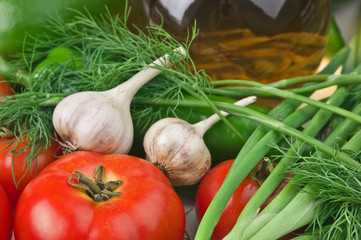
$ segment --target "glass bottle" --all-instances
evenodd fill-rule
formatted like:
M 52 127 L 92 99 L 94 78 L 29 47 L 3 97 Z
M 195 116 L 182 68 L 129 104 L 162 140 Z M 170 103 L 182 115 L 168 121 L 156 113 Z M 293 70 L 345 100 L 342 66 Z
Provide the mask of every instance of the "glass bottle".
M 187 36 L 187 29 L 192 29 L 196 20 L 196 26 L 200 32 L 191 46 L 190 53 L 198 69 L 204 69 L 214 80 L 231 79 L 243 79 L 259 81 L 265 83 L 287 78 L 311 74 L 315 73 L 322 59 L 327 42 L 331 11 L 330 0 L 144 0 L 148 3 L 150 22 L 157 24 L 163 23 L 163 28 L 179 41 L 185 41 Z

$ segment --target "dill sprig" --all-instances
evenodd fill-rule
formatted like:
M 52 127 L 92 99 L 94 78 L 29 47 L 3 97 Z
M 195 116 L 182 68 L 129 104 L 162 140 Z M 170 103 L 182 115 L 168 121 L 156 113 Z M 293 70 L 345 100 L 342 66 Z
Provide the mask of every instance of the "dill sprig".
M 307 191 L 308 194 L 312 195 L 318 204 L 314 220 L 309 228 L 312 229 L 314 234 L 317 234 L 317 239 L 360 239 L 361 235 L 361 169 L 352 167 L 334 158 L 326 157 L 317 151 L 313 155 L 307 156 L 303 156 L 299 155 L 299 161 L 293 165 L 292 172 L 297 174 L 297 184 L 303 185 L 308 184 L 313 191 Z M 360 152 L 353 154 L 352 158 L 360 160 Z
M 184 57 L 174 53 L 174 49 L 183 46 L 188 52 L 189 46 L 197 34 L 195 26 L 190 32 L 187 42 L 181 43 L 177 41 L 160 27 L 149 26 L 143 31 L 133 26 L 131 30 L 128 26 L 128 17 L 131 9 L 126 9 L 124 17 L 105 15 L 95 17 L 87 13 L 83 13 L 69 9 L 77 14 L 73 21 L 67 22 L 60 18 L 50 21 L 48 25 L 49 34 L 42 36 L 28 36 L 37 39 L 34 41 L 24 42 L 23 52 L 13 63 L 12 76 L 9 80 L 17 89 L 16 95 L 6 97 L 1 100 L 0 122 L 2 126 L 13 126 L 12 130 L 18 140 L 23 141 L 26 135 L 29 139 L 29 144 L 21 151 L 31 150 L 28 160 L 36 159 L 36 156 L 50 145 L 54 134 L 54 128 L 52 124 L 52 112 L 58 102 L 65 97 L 73 93 L 84 91 L 102 91 L 110 89 L 122 83 L 161 56 L 169 54 L 173 66 L 171 70 L 165 67 L 156 66 L 164 71 L 144 86 L 136 95 L 149 98 L 159 102 L 163 100 L 182 100 L 185 94 L 190 94 L 202 98 L 201 88 L 211 88 L 210 77 L 202 71 L 197 71 L 192 60 L 188 54 Z M 177 104 L 172 106 L 162 106 L 155 108 L 146 104 L 138 105 L 133 104 L 131 108 L 133 121 L 141 123 L 143 130 L 165 115 L 174 113 Z M 72 59 L 66 62 L 55 63 L 45 66 L 39 71 L 34 71 L 39 63 L 45 59 L 50 51 L 60 47 L 69 48 L 79 52 L 80 57 Z M 27 78 L 19 78 L 15 73 L 14 68 L 22 71 Z

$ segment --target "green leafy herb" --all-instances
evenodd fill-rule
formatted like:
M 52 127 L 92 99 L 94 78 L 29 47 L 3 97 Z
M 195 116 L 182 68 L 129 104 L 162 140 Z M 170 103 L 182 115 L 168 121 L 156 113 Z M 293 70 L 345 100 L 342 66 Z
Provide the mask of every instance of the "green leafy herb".
M 34 44 L 24 43 L 23 53 L 13 64 L 8 72 L 13 74 L 9 81 L 14 83 L 17 88 L 16 96 L 7 96 L 1 102 L 0 122 L 2 126 L 12 126 L 12 130 L 17 139 L 22 140 L 28 136 L 29 144 L 23 151 L 33 149 L 28 158 L 30 162 L 43 150 L 49 146 L 54 135 L 54 129 L 51 122 L 52 118 L 52 111 L 59 101 L 72 93 L 84 91 L 101 91 L 110 89 L 127 80 L 145 66 L 167 53 L 171 53 L 175 48 L 182 46 L 187 49 L 196 35 L 196 28 L 191 32 L 187 43 L 179 43 L 159 27 L 148 26 L 144 32 L 137 29 L 134 33 L 128 26 L 127 18 L 129 14 L 128 9 L 123 18 L 109 15 L 96 17 L 78 12 L 74 22 L 65 22 L 60 19 L 50 22 L 48 28 L 53 32 L 48 35 L 39 37 Z M 194 95 L 201 99 L 201 87 L 210 88 L 209 76 L 202 71 L 196 71 L 191 59 L 188 54 L 185 58 L 175 57 L 169 60 L 173 63 L 173 69 L 163 68 L 163 73 L 155 78 L 137 93 L 138 96 L 147 97 L 158 102 L 169 99 L 181 101 L 185 92 Z M 132 107 L 134 121 L 145 121 L 144 130 L 159 117 L 161 112 L 171 113 L 176 106 L 165 106 L 155 109 L 143 104 Z M 59 47 L 69 48 L 80 53 L 80 57 L 64 62 L 55 62 L 45 66 L 39 71 L 35 71 L 37 64 L 44 60 L 50 51 Z

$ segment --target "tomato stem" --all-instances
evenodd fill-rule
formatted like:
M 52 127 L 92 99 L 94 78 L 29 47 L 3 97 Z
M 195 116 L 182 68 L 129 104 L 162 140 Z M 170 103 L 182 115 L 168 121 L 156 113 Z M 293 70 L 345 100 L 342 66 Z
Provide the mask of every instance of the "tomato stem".
M 104 182 L 103 179 L 104 167 L 100 165 L 97 166 L 93 177 L 95 181 L 93 181 L 87 177 L 82 173 L 78 171 L 74 171 L 73 174 L 77 176 L 77 178 L 69 177 L 68 183 L 72 186 L 79 188 L 86 191 L 86 192 L 93 200 L 97 202 L 107 201 L 114 196 L 118 196 L 122 193 L 113 191 L 117 188 L 119 188 L 123 181 L 120 180 Z M 78 181 L 80 183 L 73 183 L 72 180 Z
M 260 164 L 256 165 L 250 173 L 250 178 L 255 181 L 260 185 L 262 185 L 262 184 L 270 174 L 273 171 L 274 167 L 273 163 L 271 161 L 268 157 L 263 157 L 263 158 Z

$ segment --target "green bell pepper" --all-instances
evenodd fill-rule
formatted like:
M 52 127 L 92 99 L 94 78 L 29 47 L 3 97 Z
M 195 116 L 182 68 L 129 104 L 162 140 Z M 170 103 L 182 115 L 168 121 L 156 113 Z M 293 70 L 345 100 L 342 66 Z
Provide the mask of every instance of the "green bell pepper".
M 224 122 L 219 121 L 211 127 L 204 135 L 204 140 L 212 156 L 212 164 L 214 165 L 222 161 L 234 158 L 237 156 L 244 143 Z M 248 139 L 258 125 L 258 124 L 251 120 L 239 116 L 231 115 L 226 118 L 238 131 L 244 140 Z M 178 116 L 190 123 L 195 123 L 211 116 L 214 112 L 209 108 L 193 108 L 191 114 L 189 114 L 189 109 L 183 108 Z M 233 103 L 237 101 L 235 99 L 217 96 L 210 96 L 209 98 L 214 101 Z M 254 104 L 248 106 L 248 107 L 263 113 L 268 113 L 269 109 Z
M 81 62 L 82 56 L 82 54 L 78 51 L 69 48 L 63 47 L 59 47 L 52 49 L 48 54 L 45 60 L 44 60 L 38 64 L 34 70 L 34 72 L 38 72 L 43 68 L 47 66 L 51 66 L 55 63 L 66 63 L 66 62 L 74 60 L 75 61 L 71 63 L 77 68 L 81 68 L 84 66 L 82 60 Z
M 33 71 L 34 78 L 37 78 L 44 74 L 48 74 L 53 71 L 58 67 L 58 64 L 67 63 L 68 63 L 67 68 L 72 69 L 81 69 L 84 67 L 84 63 L 82 60 L 83 56 L 80 52 L 69 48 L 63 47 L 58 47 L 51 50 L 50 50 L 47 56 L 44 60 L 39 63 Z
M 56 17 L 59 17 L 65 20 L 70 20 L 74 18 L 75 12 L 67 10 L 70 8 L 81 11 L 84 11 L 85 7 L 92 15 L 103 13 L 106 13 L 106 5 L 109 9 L 109 11 L 112 15 L 119 14 L 123 14 L 126 0 L 0 0 L 0 55 L 6 59 L 10 58 L 17 53 L 21 52 L 24 39 L 27 34 L 37 37 L 46 32 L 46 27 L 47 21 Z M 32 38 L 27 38 L 27 41 L 32 41 Z

